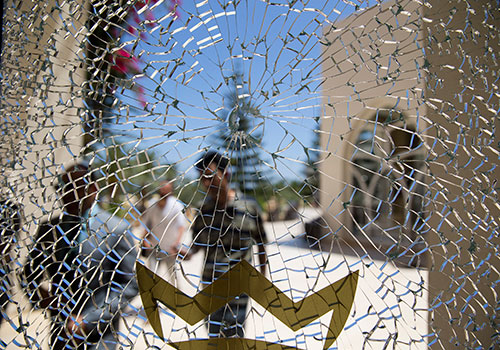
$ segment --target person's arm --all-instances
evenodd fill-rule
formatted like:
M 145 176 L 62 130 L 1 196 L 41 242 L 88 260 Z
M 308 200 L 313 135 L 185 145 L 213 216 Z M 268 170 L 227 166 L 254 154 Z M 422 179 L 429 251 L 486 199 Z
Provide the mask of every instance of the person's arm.
M 151 216 L 150 212 L 146 212 L 143 216 L 141 220 L 145 227 L 143 231 L 141 243 L 141 255 L 146 257 L 150 255 L 153 249 L 153 245 L 151 243 L 151 229 L 152 225 L 150 216 Z
M 183 208 L 180 203 L 176 203 L 177 216 L 176 214 L 173 224 L 177 226 L 177 230 L 175 239 L 170 251 L 168 253 L 173 254 L 181 253 L 181 255 L 185 255 L 186 251 L 181 249 L 181 245 L 187 226 L 187 221 L 185 216 L 182 210 Z
M 84 319 L 82 315 L 72 315 L 67 319 L 66 326 L 67 330 L 72 334 L 77 334 L 83 337 L 87 334 L 84 324 Z
M 152 248 L 151 239 L 150 241 L 151 232 L 146 229 L 143 232 L 141 243 L 143 251 L 144 250 L 150 251 Z
M 197 210 L 197 212 L 194 218 L 193 222 L 191 226 L 192 241 L 191 245 L 187 251 L 185 255 L 185 259 L 190 259 L 192 255 L 196 254 L 200 249 L 200 246 L 201 245 L 197 244 L 199 234 L 204 227 L 204 221 L 202 215 L 201 210 Z
M 258 255 L 261 272 L 264 276 L 266 274 L 267 258 L 267 254 L 265 249 L 265 245 L 267 242 L 267 235 L 264 228 L 261 212 L 257 209 L 257 235 L 256 239 L 258 247 Z
M 258 245 L 259 256 L 259 260 L 261 272 L 264 276 L 266 274 L 267 256 L 264 245 L 265 244 L 261 243 L 259 244 Z

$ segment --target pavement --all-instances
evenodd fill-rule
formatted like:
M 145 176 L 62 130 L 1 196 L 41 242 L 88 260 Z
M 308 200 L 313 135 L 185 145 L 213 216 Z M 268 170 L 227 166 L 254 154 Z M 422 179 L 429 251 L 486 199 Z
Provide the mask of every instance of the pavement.
M 357 270 L 360 275 L 355 300 L 344 329 L 330 349 L 427 349 L 424 336 L 427 332 L 427 293 L 424 282 L 427 278 L 427 271 L 420 269 L 397 266 L 390 262 L 372 259 L 366 252 L 345 254 L 341 251 L 330 252 L 323 246 L 324 251 L 310 248 L 305 238 L 303 220 L 265 223 L 270 243 L 266 248 L 269 259 L 267 277 L 281 290 L 296 302 Z M 324 338 L 332 315 L 331 311 L 299 331 L 294 332 L 255 302 L 251 301 L 245 328 L 245 337 L 279 343 L 301 349 L 323 349 Z M 17 305 L 12 304 L 7 311 L 12 323 L 4 322 L 0 328 L 1 349 L 48 349 L 47 342 L 50 325 L 43 312 L 30 309 L 28 301 L 18 288 L 14 286 L 13 299 Z M 136 297 L 131 303 L 131 307 L 123 317 L 120 327 L 120 339 L 124 349 L 173 349 L 155 335 L 145 317 L 140 298 Z M 165 335 L 170 341 L 179 341 L 197 338 L 207 338 L 207 333 L 202 321 L 191 327 L 164 307 L 161 314 L 162 325 Z M 189 295 L 195 295 L 200 284 L 199 278 L 204 254 L 197 253 L 188 261 L 178 262 L 177 287 Z M 160 275 L 168 273 L 160 267 L 156 272 Z

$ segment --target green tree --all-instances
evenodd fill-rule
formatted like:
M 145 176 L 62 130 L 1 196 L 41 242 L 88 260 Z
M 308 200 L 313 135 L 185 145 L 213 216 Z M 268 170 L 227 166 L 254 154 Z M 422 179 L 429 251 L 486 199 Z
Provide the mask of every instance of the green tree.
M 99 169 L 102 176 L 100 180 L 103 195 L 108 198 L 110 210 L 116 209 L 122 214 L 132 207 L 142 208 L 145 198 L 157 190 L 158 181 L 175 177 L 176 172 L 173 166 L 159 162 L 154 153 L 134 146 L 135 142 L 118 137 L 115 125 L 119 120 L 118 110 L 120 101 L 116 92 L 119 88 L 133 90 L 141 103 L 145 104 L 142 88 L 135 83 L 134 78 L 140 72 L 139 61 L 133 54 L 133 49 L 126 49 L 122 40 L 122 34 L 136 32 L 143 24 L 143 17 L 155 18 L 143 14 L 151 11 L 147 1 L 109 0 L 90 0 L 87 5 L 89 14 L 86 24 L 88 31 L 86 46 L 86 66 L 87 74 L 85 87 L 86 91 L 85 102 L 87 110 L 84 126 L 84 152 L 92 159 L 93 167 Z M 175 11 L 175 0 L 169 0 L 171 10 Z M 156 0 L 149 3 L 154 4 Z
M 260 145 L 262 141 L 263 133 L 262 129 L 264 122 L 260 110 L 253 102 L 245 86 L 245 82 L 243 74 L 240 70 L 235 70 L 229 78 L 230 89 L 223 99 L 224 108 L 220 117 L 226 121 L 218 131 L 212 141 L 219 152 L 224 154 L 231 159 L 232 171 L 232 180 L 239 190 L 245 193 L 251 193 L 255 196 L 259 195 L 259 189 L 263 182 L 262 163 L 260 153 Z
M 100 178 L 98 182 L 101 189 L 101 195 L 107 198 L 104 202 L 112 212 L 117 210 L 119 214 L 124 215 L 130 210 L 134 216 L 138 214 L 144 209 L 144 201 L 157 191 L 159 183 L 164 180 L 171 180 L 176 178 L 177 172 L 175 165 L 161 163 L 152 151 L 137 149 L 132 142 L 123 142 L 119 143 L 113 143 L 106 145 L 101 149 L 95 151 L 94 157 L 92 163 L 92 168 L 97 169 L 97 173 Z
M 309 147 L 305 149 L 307 157 L 306 164 L 304 171 L 305 178 L 304 182 L 304 186 L 300 189 L 299 193 L 305 197 L 303 198 L 309 202 L 315 203 L 319 203 L 319 180 L 320 176 L 319 171 L 319 165 L 321 153 L 319 126 L 319 121 L 317 127 L 314 131 L 313 144 Z

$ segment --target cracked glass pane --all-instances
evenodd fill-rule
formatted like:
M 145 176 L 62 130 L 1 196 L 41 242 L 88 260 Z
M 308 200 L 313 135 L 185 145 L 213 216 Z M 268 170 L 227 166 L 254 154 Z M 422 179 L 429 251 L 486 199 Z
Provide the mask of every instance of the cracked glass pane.
M 0 206 L 0 349 L 206 349 L 210 348 L 301 349 L 495 349 L 500 346 L 498 313 L 499 249 L 498 165 L 500 160 L 498 71 L 499 33 L 499 1 L 257 0 L 50 0 L 42 2 L 3 1 L 1 41 Z

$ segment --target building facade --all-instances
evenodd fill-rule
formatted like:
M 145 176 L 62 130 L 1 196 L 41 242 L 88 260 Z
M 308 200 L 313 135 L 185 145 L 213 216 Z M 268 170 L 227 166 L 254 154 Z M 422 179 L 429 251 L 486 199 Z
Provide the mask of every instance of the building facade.
M 323 57 L 323 74 L 325 81 L 323 90 L 322 147 L 325 151 L 321 171 L 321 200 L 334 242 L 377 257 L 428 270 L 429 311 L 428 315 L 429 335 L 428 341 L 434 348 L 447 349 L 454 345 L 469 348 L 494 348 L 498 343 L 498 297 L 493 291 L 499 276 L 500 261 L 496 252 L 499 246 L 498 223 L 499 212 L 496 180 L 499 176 L 498 97 L 498 16 L 495 1 L 460 2 L 452 1 L 388 1 L 346 19 L 326 30 Z

